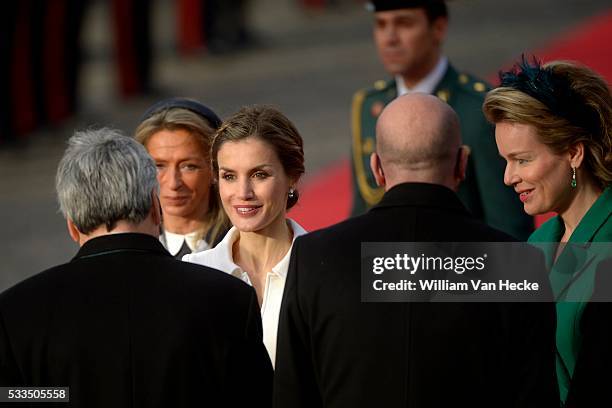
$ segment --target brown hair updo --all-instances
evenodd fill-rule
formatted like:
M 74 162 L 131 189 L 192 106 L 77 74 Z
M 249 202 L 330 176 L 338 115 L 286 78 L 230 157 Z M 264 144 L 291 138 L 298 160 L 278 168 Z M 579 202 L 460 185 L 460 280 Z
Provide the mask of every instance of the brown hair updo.
M 226 142 L 236 142 L 251 137 L 257 137 L 271 146 L 279 159 L 287 176 L 297 182 L 305 171 L 303 147 L 303 140 L 293 123 L 282 113 L 273 107 L 262 105 L 242 107 L 237 113 L 226 119 L 218 130 L 214 138 L 211 149 L 211 159 L 214 177 L 217 177 L 219 171 L 217 157 L 220 147 Z M 287 200 L 286 210 L 293 207 L 299 198 L 298 190 L 294 190 Z

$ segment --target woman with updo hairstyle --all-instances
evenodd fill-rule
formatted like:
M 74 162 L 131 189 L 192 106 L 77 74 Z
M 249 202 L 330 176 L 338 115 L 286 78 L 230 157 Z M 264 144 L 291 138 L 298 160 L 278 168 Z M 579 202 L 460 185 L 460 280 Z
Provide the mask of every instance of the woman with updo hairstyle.
M 279 111 L 269 106 L 252 106 L 243 108 L 224 122 L 217 132 L 211 148 L 213 173 L 217 180 L 222 204 L 233 225 L 220 243 L 213 249 L 185 256 L 184 260 L 215 268 L 236 276 L 254 287 L 261 307 L 264 341 L 273 365 L 275 361 L 276 337 L 280 308 L 292 246 L 295 239 L 306 232 L 300 225 L 286 216 L 287 211 L 297 203 L 299 196 L 296 186 L 305 169 L 304 164 L 303 141 L 294 125 Z
M 211 175 L 210 150 L 213 137 L 221 122 L 218 116 L 210 109 L 197 101 L 185 98 L 170 98 L 156 103 L 145 112 L 135 132 L 135 138 L 143 144 L 156 163 L 160 188 L 160 199 L 163 215 L 163 230 L 160 236 L 161 242 L 175 258 L 180 259 L 187 254 L 211 248 L 219 242 L 229 228 L 229 221 L 221 206 L 214 179 Z
M 596 273 L 599 263 L 612 255 L 612 187 L 612 99 L 609 87 L 605 80 L 590 69 L 573 63 L 556 61 L 543 65 L 535 59 L 528 61 L 524 59 L 511 70 L 500 74 L 501 86 L 487 93 L 483 108 L 486 118 L 496 126 L 495 135 L 499 151 L 507 162 L 504 178 L 505 185 L 513 186 L 529 215 L 557 213 L 532 234 L 529 240 L 542 246 L 550 272 L 550 279 L 557 306 L 557 374 L 562 405 L 566 407 L 612 406 L 612 393 L 608 390 L 612 380 L 612 304 L 589 302 L 600 289 L 595 283 L 601 279 Z

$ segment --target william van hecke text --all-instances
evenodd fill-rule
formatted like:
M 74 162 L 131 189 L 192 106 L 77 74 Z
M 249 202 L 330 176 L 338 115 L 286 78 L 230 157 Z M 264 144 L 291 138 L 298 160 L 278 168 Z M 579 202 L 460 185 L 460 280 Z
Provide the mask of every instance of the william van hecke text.
M 385 282 L 382 280 L 377 280 L 373 281 L 373 288 L 377 291 L 444 291 L 442 292 L 452 291 L 539 291 L 540 287 L 538 282 L 531 282 L 524 280 L 518 282 L 507 279 L 501 279 L 496 282 L 491 282 L 475 279 L 471 279 L 466 282 L 455 282 L 446 279 L 442 280 L 430 280 L 422 279 L 415 281 L 404 279 L 396 282 Z

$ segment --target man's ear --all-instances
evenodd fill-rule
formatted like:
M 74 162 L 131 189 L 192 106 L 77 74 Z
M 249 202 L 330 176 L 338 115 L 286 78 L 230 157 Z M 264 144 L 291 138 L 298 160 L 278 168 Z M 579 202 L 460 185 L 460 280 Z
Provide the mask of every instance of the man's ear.
M 448 28 L 448 17 L 440 16 L 434 20 L 431 24 L 431 28 L 437 43 L 441 46 L 445 39 L 447 34 Z
M 151 197 L 152 200 L 151 213 L 153 223 L 157 226 L 161 226 L 163 217 L 162 213 L 161 204 L 158 196 L 156 192 L 152 190 Z
M 386 185 L 386 180 L 382 166 L 380 158 L 375 151 L 370 155 L 370 166 L 375 179 L 377 185 L 383 187 Z
M 74 224 L 70 218 L 66 219 L 67 224 L 67 228 L 71 239 L 80 245 L 81 235 L 80 231 L 78 229 L 75 224 Z
M 455 171 L 455 177 L 457 184 L 457 188 L 460 183 L 464 181 L 466 177 L 467 166 L 471 149 L 466 145 L 462 145 L 459 149 Z

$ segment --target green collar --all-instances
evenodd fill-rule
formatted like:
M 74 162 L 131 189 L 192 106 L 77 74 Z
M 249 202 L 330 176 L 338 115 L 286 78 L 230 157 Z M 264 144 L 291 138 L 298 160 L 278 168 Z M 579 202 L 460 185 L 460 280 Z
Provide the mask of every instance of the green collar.
M 600 196 L 587 212 L 580 222 L 576 229 L 572 234 L 568 242 L 591 242 L 610 216 L 612 212 L 612 187 L 609 186 L 604 190 Z
M 591 242 L 612 213 L 612 187 L 608 186 L 602 193 L 584 216 L 571 236 L 569 242 L 576 243 Z M 545 223 L 529 237 L 529 242 L 559 242 L 564 232 L 564 224 L 560 216 L 557 216 L 552 218 Z
M 574 244 L 587 243 L 594 241 L 597 234 L 609 218 L 612 211 L 612 187 L 607 187 L 581 220 L 576 229 L 570 237 L 569 242 Z M 537 245 L 544 253 L 547 267 L 550 268 L 553 266 L 554 256 L 559 242 L 565 231 L 564 224 L 560 216 L 555 216 L 547 221 L 530 236 L 528 241 L 532 243 L 541 243 Z M 562 254 L 558 260 L 565 256 L 570 256 Z

